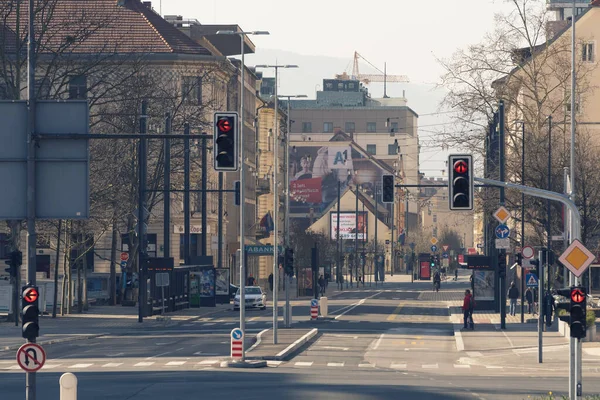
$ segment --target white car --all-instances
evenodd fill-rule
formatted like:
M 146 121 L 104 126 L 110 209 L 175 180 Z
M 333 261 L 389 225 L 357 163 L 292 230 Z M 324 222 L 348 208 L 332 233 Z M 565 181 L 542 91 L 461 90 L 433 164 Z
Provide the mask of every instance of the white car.
M 263 310 L 266 309 L 266 299 L 267 295 L 263 292 L 261 287 L 257 286 L 251 286 L 245 288 L 245 308 L 259 308 Z M 240 306 L 240 293 L 239 288 L 234 298 L 234 310 L 238 310 Z

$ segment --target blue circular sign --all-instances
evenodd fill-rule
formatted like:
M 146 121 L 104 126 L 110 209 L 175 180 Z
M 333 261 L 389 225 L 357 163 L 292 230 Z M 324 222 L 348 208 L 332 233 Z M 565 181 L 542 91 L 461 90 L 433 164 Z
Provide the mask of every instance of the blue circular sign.
M 231 332 L 231 336 L 234 340 L 238 340 L 242 339 L 243 335 L 243 333 L 241 329 L 239 328 L 234 328 Z
M 434 252 L 438 251 L 437 250 L 437 246 L 436 245 L 432 245 L 431 247 L 431 251 Z
M 504 224 L 501 224 L 497 226 L 495 230 L 495 234 L 498 239 L 503 239 L 508 238 L 510 234 L 510 230 L 508 226 Z
M 311 307 L 318 307 L 318 300 L 316 299 L 312 299 L 311 302 Z

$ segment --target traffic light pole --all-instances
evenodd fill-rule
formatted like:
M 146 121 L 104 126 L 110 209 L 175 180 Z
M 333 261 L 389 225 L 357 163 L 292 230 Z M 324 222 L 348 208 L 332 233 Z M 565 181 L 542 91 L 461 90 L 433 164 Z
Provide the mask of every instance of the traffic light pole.
M 571 240 L 581 239 L 581 216 L 574 202 L 570 198 L 563 194 L 541 189 L 483 178 L 475 178 L 476 181 L 494 186 L 517 190 L 517 191 L 534 197 L 558 201 L 567 207 L 571 216 L 570 234 Z M 570 345 L 569 372 L 569 384 L 570 400 L 576 400 L 580 395 L 582 388 L 581 361 L 581 342 L 574 338 L 570 338 Z M 575 284 L 579 280 L 575 277 Z
M 538 315 L 538 363 L 543 363 L 543 327 L 545 314 L 544 309 L 543 291 L 544 285 L 543 283 L 544 279 L 544 269 L 542 261 L 543 259 L 544 250 L 540 250 L 538 255 L 539 265 L 538 290 L 538 302 L 539 306 Z

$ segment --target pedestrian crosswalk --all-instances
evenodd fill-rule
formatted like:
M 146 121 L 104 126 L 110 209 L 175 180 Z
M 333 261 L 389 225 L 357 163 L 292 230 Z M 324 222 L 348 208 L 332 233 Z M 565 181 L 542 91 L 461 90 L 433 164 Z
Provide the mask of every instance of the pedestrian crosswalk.
M 277 365 L 269 364 L 269 366 L 287 368 L 306 368 L 310 367 L 315 368 L 319 367 L 330 368 L 361 368 L 359 369 L 373 368 L 397 370 L 429 370 L 452 369 L 470 369 L 473 367 L 469 364 L 435 363 L 417 363 L 405 361 L 387 361 L 383 362 L 355 361 L 332 360 L 328 361 L 323 360 L 305 361 L 292 361 L 286 362 L 281 362 Z M 474 366 L 480 369 L 495 370 L 503 370 L 504 366 L 493 366 Z
M 60 371 L 80 371 L 99 370 L 103 371 L 112 370 L 125 370 L 129 371 L 139 369 L 171 369 L 175 368 L 190 369 L 202 369 L 220 367 L 222 362 L 227 360 L 227 358 L 219 359 L 188 358 L 184 359 L 149 359 L 145 360 L 135 359 L 112 360 L 101 359 L 79 360 L 48 360 L 39 372 L 51 371 L 55 372 Z M 18 365 L 14 364 L 4 363 L 0 364 L 0 373 L 5 372 L 22 371 Z

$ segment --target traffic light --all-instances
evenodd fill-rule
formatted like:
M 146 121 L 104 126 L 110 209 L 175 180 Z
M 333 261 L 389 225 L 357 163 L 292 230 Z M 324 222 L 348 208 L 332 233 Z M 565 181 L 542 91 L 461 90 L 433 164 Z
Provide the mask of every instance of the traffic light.
M 529 261 L 530 265 L 531 265 L 534 267 L 533 270 L 536 276 L 539 277 L 539 267 L 540 263 L 538 259 L 532 259 Z
M 555 303 L 556 314 L 561 321 L 568 323 L 570 323 L 570 314 L 569 316 L 570 309 L 570 300 L 571 288 L 566 288 L 564 289 L 559 289 L 556 291 L 558 295 L 562 296 L 568 299 L 569 301 L 560 301 Z M 562 315 L 559 312 L 560 308 L 566 311 L 566 313 Z
M 10 253 L 9 254 L 9 259 L 4 261 L 9 267 L 4 269 L 6 272 L 10 274 L 11 277 L 17 276 L 18 272 L 18 267 L 22 265 L 22 252 L 20 251 L 14 251 Z
M 382 203 L 394 203 L 394 175 L 382 175 Z
M 235 112 L 215 112 L 214 115 L 214 169 L 217 171 L 238 171 L 238 147 L 239 143 L 238 120 L 238 114 Z
M 39 309 L 38 305 L 39 291 L 37 287 L 32 285 L 27 285 L 22 288 L 22 337 L 30 341 L 35 340 L 39 335 Z
M 499 277 L 505 277 L 506 275 L 506 265 L 507 267 L 506 259 L 506 254 L 501 249 L 498 253 L 498 267 Z
M 520 252 L 515 254 L 515 261 L 518 265 L 522 265 L 522 254 Z
M 571 287 L 570 294 L 570 336 L 574 338 L 581 339 L 586 337 L 586 300 L 587 294 L 585 288 L 580 286 Z
M 435 259 L 433 255 L 431 255 L 430 258 L 430 266 L 431 268 L 435 267 Z
M 473 210 L 473 180 L 474 178 L 472 168 L 473 164 L 471 155 L 450 155 L 448 164 L 449 172 L 449 206 L 450 210 Z
M 284 266 L 285 270 L 285 274 L 289 276 L 293 276 L 294 266 L 294 250 L 290 248 L 286 248 L 285 253 L 285 261 Z

